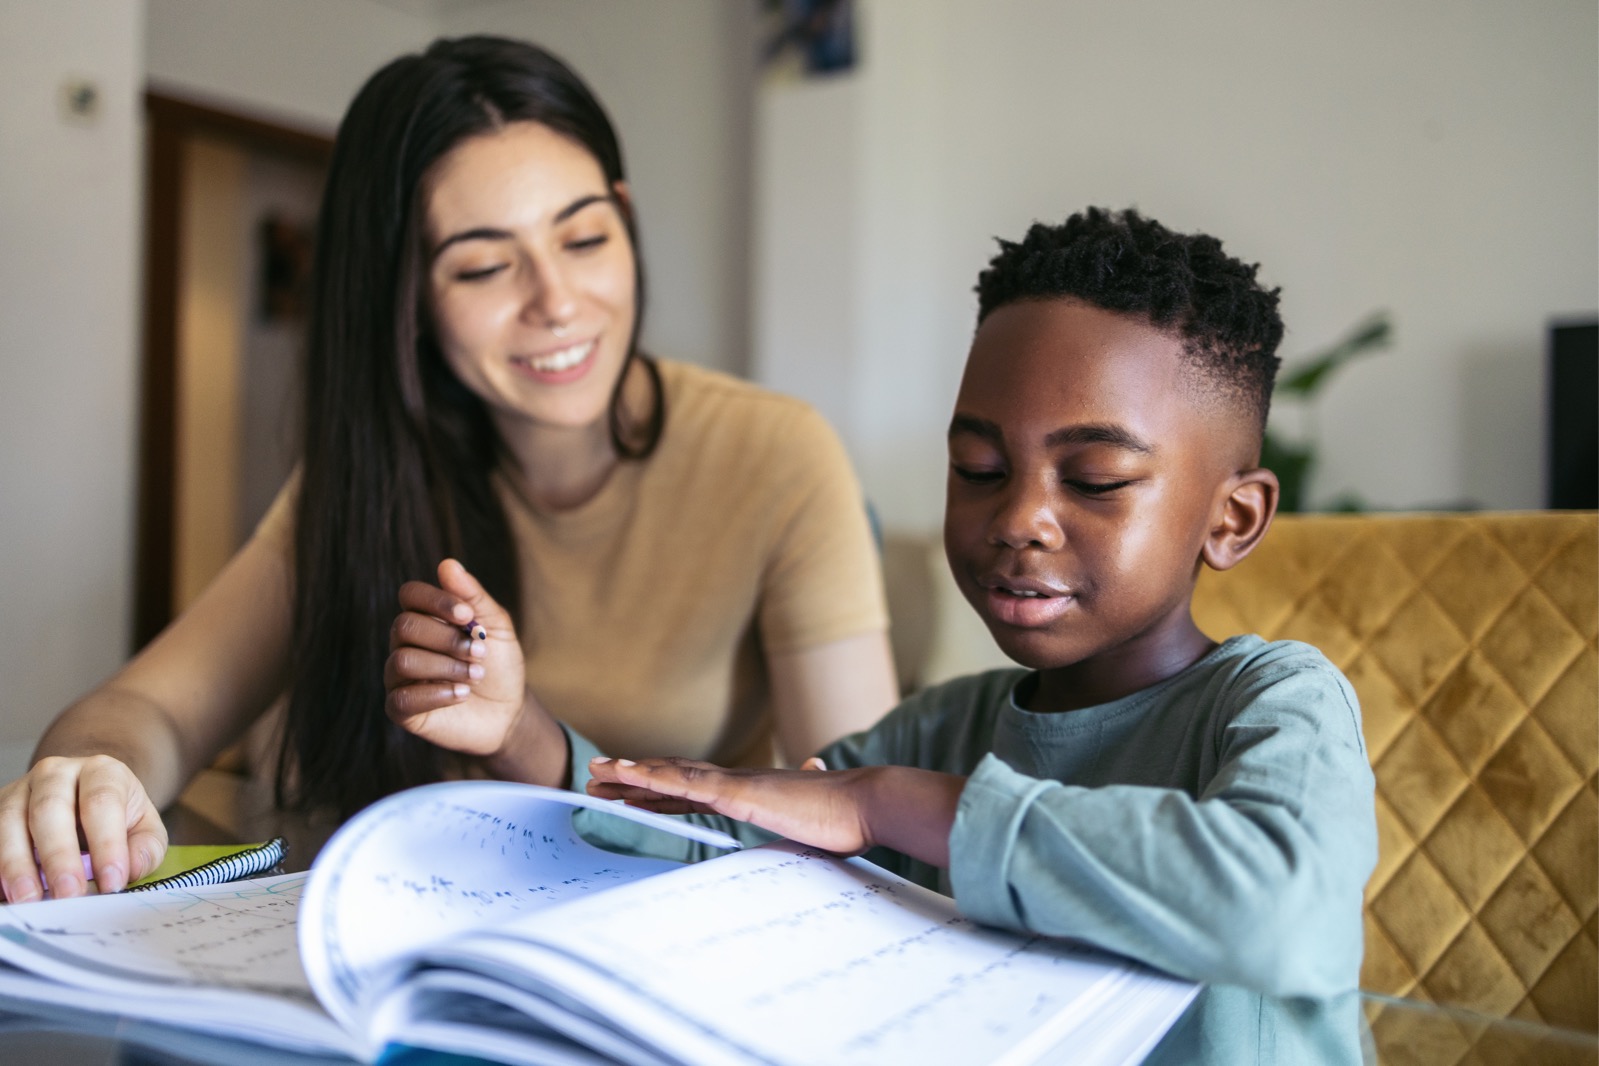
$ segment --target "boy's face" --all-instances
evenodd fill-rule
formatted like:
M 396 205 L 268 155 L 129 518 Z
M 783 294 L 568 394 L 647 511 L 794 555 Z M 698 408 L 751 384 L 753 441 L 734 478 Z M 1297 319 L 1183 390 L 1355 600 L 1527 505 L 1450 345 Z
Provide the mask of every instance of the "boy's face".
M 1225 512 L 1226 480 L 1241 467 L 1237 418 L 1220 417 L 1224 409 L 1197 399 L 1181 357 L 1181 341 L 1132 316 L 1115 314 L 1071 299 L 1011 303 L 988 316 L 974 337 L 950 428 L 945 543 L 955 579 L 1007 655 L 1041 671 L 1082 665 L 1096 701 L 1126 694 L 1112 691 L 1125 678 L 1129 693 L 1182 668 L 1210 646 L 1191 621 L 1188 604 L 1205 540 Z

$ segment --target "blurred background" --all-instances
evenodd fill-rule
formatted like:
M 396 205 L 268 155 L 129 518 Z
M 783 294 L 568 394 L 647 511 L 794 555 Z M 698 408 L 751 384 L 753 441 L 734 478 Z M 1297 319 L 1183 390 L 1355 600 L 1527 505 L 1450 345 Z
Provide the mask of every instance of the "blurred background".
M 355 88 L 382 63 L 437 36 L 489 31 L 534 39 L 567 58 L 593 86 L 620 128 L 652 287 L 644 340 L 652 352 L 741 374 L 812 401 L 842 433 L 885 528 L 916 533 L 937 530 L 942 506 L 945 425 L 974 321 L 974 278 L 1002 238 L 1093 204 L 1137 207 L 1175 229 L 1211 231 L 1283 291 L 1288 373 L 1376 321 L 1385 340 L 1274 412 L 1274 435 L 1312 454 L 1304 506 L 1525 509 L 1552 505 L 1554 410 L 1572 406 L 1592 491 L 1593 323 L 1599 300 L 1599 18 L 1592 0 L 1124 0 L 177 0 L 0 0 L 0 779 L 15 776 L 48 718 L 113 669 L 196 591 L 247 534 L 292 461 L 295 374 L 306 257 L 327 144 Z M 1551 372 L 1552 348 L 1572 346 L 1588 377 L 1575 387 Z

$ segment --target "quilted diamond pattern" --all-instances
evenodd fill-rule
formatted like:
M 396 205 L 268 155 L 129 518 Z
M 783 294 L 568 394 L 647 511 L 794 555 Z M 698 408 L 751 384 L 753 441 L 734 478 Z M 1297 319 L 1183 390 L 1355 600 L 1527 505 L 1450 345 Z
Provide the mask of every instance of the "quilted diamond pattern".
M 1314 643 L 1349 676 L 1361 699 L 1366 737 L 1377 780 L 1380 861 L 1367 889 L 1364 988 L 1591 1032 L 1598 1031 L 1599 921 L 1599 515 L 1533 512 L 1519 514 L 1282 516 L 1253 556 L 1228 573 L 1204 572 L 1194 601 L 1195 620 L 1214 637 L 1247 632 Z M 1428 1061 L 1494 1061 L 1481 1035 L 1461 1030 L 1457 1046 Z M 1387 1029 L 1373 1017 L 1379 1049 L 1405 1061 L 1403 1017 Z

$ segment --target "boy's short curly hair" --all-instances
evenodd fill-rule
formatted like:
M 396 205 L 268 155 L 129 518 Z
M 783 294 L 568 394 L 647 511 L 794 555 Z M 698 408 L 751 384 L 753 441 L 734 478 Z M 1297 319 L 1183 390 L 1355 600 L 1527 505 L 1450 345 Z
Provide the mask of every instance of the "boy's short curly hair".
M 999 239 L 1000 250 L 978 277 L 979 324 L 997 309 L 1017 301 L 1070 297 L 1109 311 L 1143 316 L 1157 329 L 1177 332 L 1205 388 L 1233 400 L 1263 434 L 1279 360 L 1276 353 L 1284 332 L 1278 309 L 1279 289 L 1265 290 L 1256 279 L 1258 264 L 1247 264 L 1224 253 L 1220 240 L 1204 234 L 1178 234 L 1131 208 L 1118 212 L 1092 206 L 1058 225 L 1034 224 L 1020 243 Z

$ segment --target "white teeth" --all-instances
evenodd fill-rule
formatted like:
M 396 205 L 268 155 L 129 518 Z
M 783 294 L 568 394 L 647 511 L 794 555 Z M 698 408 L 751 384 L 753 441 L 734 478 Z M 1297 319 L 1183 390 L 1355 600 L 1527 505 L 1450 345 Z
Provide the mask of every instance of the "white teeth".
M 1029 590 L 1006 590 L 1015 596 L 1027 598 L 1045 598 L 1045 594 Z
M 540 372 L 558 372 L 577 366 L 586 358 L 592 350 L 595 342 L 591 340 L 548 355 L 536 358 L 529 358 L 524 361 L 533 369 Z

